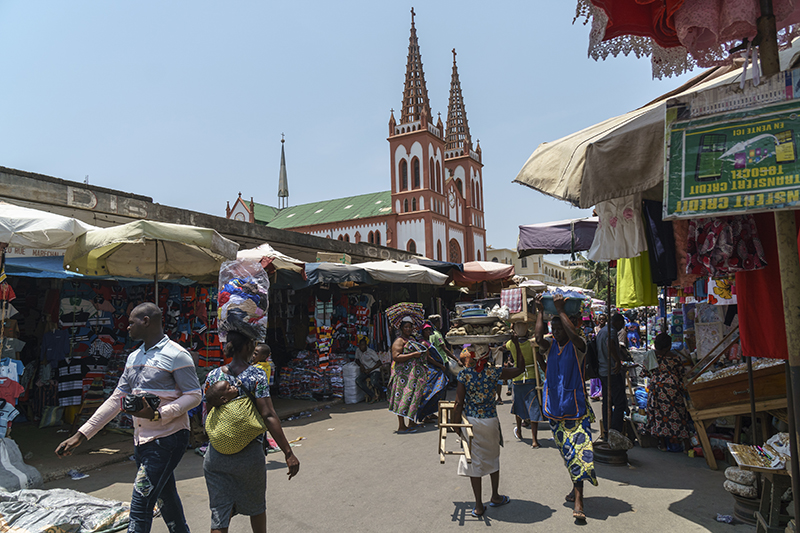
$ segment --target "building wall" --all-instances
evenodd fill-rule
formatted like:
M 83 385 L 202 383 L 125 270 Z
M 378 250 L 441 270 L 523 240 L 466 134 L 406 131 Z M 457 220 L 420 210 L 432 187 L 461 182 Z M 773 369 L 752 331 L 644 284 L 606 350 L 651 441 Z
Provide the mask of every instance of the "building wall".
M 429 257 L 436 260 L 448 261 L 448 256 L 447 252 L 448 248 L 448 237 L 447 228 L 445 222 L 437 220 L 432 221 L 432 248 Z M 441 256 L 438 256 L 439 242 L 441 245 Z
M 489 261 L 497 262 L 505 264 L 513 264 L 517 274 L 551 285 L 570 285 L 572 281 L 572 274 L 576 267 L 544 259 L 543 255 L 533 255 L 520 259 L 515 250 L 503 248 L 499 249 L 487 248 L 486 253 Z
M 400 217 L 397 222 L 397 249 L 408 251 L 407 247 L 409 240 L 413 240 L 416 245 L 416 253 L 425 256 L 429 256 L 426 252 L 426 220 L 422 217 L 416 218 Z

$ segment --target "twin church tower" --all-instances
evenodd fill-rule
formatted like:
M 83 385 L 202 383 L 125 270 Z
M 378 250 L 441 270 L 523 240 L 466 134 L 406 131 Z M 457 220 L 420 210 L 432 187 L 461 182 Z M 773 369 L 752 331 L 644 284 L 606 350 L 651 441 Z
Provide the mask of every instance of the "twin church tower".
M 227 217 L 294 231 L 353 242 L 368 242 L 418 254 L 434 260 L 461 262 L 486 259 L 482 157 L 479 141 L 474 144 L 470 133 L 456 62 L 456 51 L 453 49 L 453 62 L 446 125 L 432 116 L 412 9 L 412 17 L 402 105 L 397 120 L 393 109 L 389 121 L 389 130 L 391 190 L 282 208 L 275 208 L 239 198 L 226 208 Z M 278 201 L 288 203 L 288 185 L 283 146 Z

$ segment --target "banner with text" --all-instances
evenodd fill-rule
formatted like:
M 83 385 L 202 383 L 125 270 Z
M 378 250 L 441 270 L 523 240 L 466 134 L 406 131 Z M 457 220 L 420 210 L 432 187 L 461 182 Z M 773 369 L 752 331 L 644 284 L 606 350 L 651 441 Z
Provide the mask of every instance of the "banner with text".
M 670 127 L 668 138 L 668 160 L 664 191 L 665 219 L 709 216 L 719 216 L 776 209 L 800 209 L 800 162 L 798 158 L 798 143 L 800 139 L 800 101 L 760 107 L 756 110 L 736 112 L 690 120 L 674 122 Z

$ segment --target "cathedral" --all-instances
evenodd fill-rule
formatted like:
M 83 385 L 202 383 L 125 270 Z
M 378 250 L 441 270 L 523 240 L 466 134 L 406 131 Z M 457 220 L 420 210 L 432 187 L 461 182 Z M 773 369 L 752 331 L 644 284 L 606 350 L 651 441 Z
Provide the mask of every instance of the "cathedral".
M 458 263 L 486 259 L 486 246 L 483 204 L 482 155 L 479 141 L 474 147 L 468 124 L 454 50 L 446 126 L 440 118 L 434 123 L 429 101 L 412 8 L 412 16 L 402 105 L 398 122 L 393 110 L 389 119 L 390 175 L 391 190 L 288 207 L 288 185 L 285 156 L 282 144 L 278 208 L 243 200 L 240 194 L 232 206 L 228 202 L 226 217 L 293 231 L 352 242 L 368 242 L 414 253 L 431 259 Z

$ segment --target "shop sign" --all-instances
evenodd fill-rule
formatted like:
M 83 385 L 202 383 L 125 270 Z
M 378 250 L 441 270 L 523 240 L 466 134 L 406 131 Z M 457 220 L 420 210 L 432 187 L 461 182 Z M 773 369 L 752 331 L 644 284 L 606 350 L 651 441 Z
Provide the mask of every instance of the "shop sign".
M 664 192 L 665 218 L 683 218 L 727 215 L 781 209 L 800 209 L 800 162 L 798 158 L 798 145 L 800 141 L 800 101 L 760 107 L 756 110 L 742 111 L 671 123 L 668 136 L 668 155 Z

